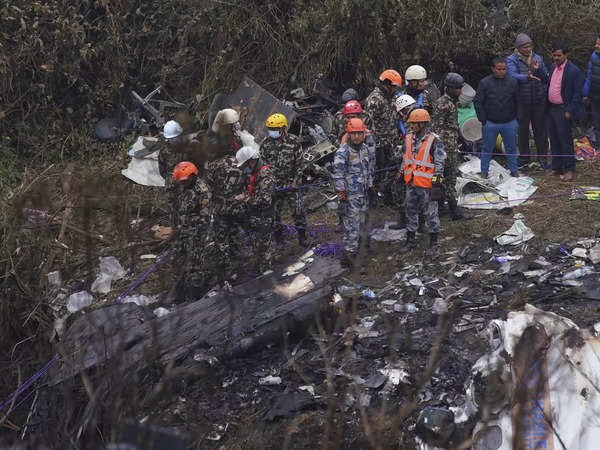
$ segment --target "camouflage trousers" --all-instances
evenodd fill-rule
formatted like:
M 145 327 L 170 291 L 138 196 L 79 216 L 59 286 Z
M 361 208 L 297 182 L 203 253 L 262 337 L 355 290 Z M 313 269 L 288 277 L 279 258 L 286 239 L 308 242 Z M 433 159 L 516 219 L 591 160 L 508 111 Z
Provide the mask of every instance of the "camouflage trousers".
M 208 283 L 210 276 L 206 266 L 206 245 L 205 247 L 206 236 L 196 233 L 189 235 L 181 236 L 178 241 L 177 245 L 176 260 L 179 264 L 180 269 L 179 274 L 179 279 L 185 286 L 197 288 L 202 288 Z
M 252 249 L 253 254 L 257 263 L 257 267 L 260 273 L 262 273 L 272 268 L 274 256 L 273 245 L 273 239 L 274 221 L 272 217 L 261 216 L 249 216 L 249 232 Z
M 417 232 L 419 225 L 419 211 L 421 208 L 425 209 L 430 233 L 439 233 L 440 229 L 440 223 L 438 213 L 438 201 L 430 201 L 430 189 L 417 187 L 412 184 L 406 185 L 406 210 L 407 230 L 411 232 Z
M 403 174 L 399 180 L 396 176 L 391 189 L 394 207 L 396 207 L 401 214 L 405 214 L 406 204 L 406 185 Z M 425 220 L 426 213 L 425 209 L 425 205 L 420 205 L 419 210 L 419 220 Z
M 295 227 L 306 227 L 306 217 L 304 207 L 304 201 L 302 192 L 298 190 L 296 191 L 282 191 L 277 193 L 275 200 L 275 207 L 276 221 L 281 223 L 282 211 L 285 209 L 289 210 L 293 218 Z
M 444 198 L 449 202 L 457 202 L 456 181 L 460 155 L 457 151 L 447 151 L 444 169 L 443 186 Z
M 343 218 L 344 235 L 343 239 L 344 245 L 345 252 L 356 254 L 358 251 L 360 234 L 369 231 L 365 229 L 368 222 L 368 197 L 365 195 L 353 195 L 348 197 L 342 210 Z
M 233 256 L 240 253 L 241 248 L 239 244 L 241 243 L 239 227 L 240 227 L 239 217 L 230 215 L 214 215 L 214 247 L 213 251 L 215 258 L 216 271 L 219 277 L 227 277 L 231 270 Z

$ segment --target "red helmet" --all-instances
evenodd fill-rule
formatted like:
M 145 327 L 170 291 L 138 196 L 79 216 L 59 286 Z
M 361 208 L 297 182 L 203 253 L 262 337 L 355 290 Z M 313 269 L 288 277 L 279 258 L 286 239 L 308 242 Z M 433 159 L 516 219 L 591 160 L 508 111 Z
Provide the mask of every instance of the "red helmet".
M 343 114 L 346 115 L 355 114 L 359 114 L 363 112 L 363 110 L 359 102 L 355 100 L 351 100 L 346 103 L 343 110 Z
M 176 182 L 182 181 L 186 181 L 192 174 L 197 175 L 198 171 L 197 167 L 191 162 L 184 161 L 177 164 L 174 169 L 173 176 Z

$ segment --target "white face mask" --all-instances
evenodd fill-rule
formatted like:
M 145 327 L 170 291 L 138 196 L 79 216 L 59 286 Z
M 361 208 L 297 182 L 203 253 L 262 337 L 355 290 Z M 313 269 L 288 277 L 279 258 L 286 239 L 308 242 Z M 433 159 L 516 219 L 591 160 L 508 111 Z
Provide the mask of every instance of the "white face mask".
M 281 131 L 279 130 L 268 130 L 268 136 L 273 139 L 277 139 L 280 138 L 281 134 Z

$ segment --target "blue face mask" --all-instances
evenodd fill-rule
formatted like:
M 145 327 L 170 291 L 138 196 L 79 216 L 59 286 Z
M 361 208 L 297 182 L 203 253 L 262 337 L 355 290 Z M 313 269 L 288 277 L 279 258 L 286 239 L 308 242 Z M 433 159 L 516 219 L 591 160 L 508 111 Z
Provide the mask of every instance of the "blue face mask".
M 273 139 L 277 139 L 280 138 L 281 134 L 281 131 L 279 130 L 268 130 L 268 136 Z

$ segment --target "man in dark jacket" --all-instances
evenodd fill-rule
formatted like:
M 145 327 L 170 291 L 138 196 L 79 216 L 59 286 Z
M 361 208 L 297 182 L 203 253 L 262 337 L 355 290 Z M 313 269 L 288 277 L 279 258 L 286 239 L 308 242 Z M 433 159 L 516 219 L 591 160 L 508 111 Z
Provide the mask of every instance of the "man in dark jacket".
M 584 110 L 582 101 L 583 81 L 583 72 L 568 60 L 568 44 L 560 42 L 553 46 L 553 64 L 550 69 L 550 80 L 548 90 L 548 121 L 552 154 L 552 169 L 548 174 L 554 176 L 561 175 L 562 181 L 572 181 L 575 168 L 574 148 L 572 134 L 572 120 L 583 118 Z
M 549 79 L 546 67 L 541 57 L 533 52 L 533 44 L 531 38 L 527 35 L 523 33 L 517 35 L 514 52 L 507 59 L 507 69 L 508 75 L 516 79 L 519 84 L 518 131 L 518 146 L 520 155 L 529 154 L 529 127 L 531 123 L 535 140 L 535 144 L 540 164 L 544 170 L 548 169 L 547 155 L 548 151 L 548 142 L 545 113 L 546 103 L 545 99 L 546 87 Z M 531 158 L 522 158 L 523 163 Z
M 600 36 L 596 38 L 595 49 L 590 58 L 590 61 L 588 66 L 587 75 L 583 90 L 583 100 L 586 105 L 591 103 L 592 111 L 592 119 L 594 130 L 593 143 L 596 148 L 600 148 Z
M 507 67 L 505 58 L 495 58 L 492 63 L 492 74 L 482 79 L 479 83 L 474 102 L 477 117 L 483 126 L 483 145 L 481 157 L 481 172 L 483 179 L 488 177 L 489 165 L 498 136 L 500 133 L 504 144 L 511 176 L 518 177 L 517 155 L 516 154 L 517 116 L 519 97 L 519 89 L 517 81 L 511 77 L 507 77 Z

